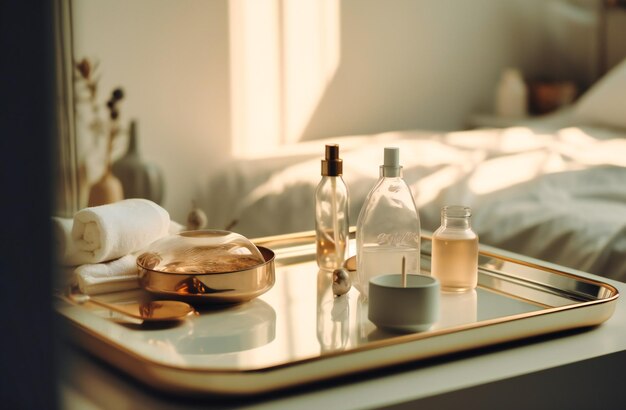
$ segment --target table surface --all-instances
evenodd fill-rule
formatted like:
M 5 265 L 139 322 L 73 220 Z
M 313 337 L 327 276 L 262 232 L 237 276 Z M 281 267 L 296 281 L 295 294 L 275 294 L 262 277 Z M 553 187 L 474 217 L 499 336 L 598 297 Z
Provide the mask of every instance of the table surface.
M 624 401 L 610 392 L 621 378 L 612 374 L 626 364 L 626 304 L 619 298 L 613 316 L 603 324 L 594 328 L 552 335 L 432 360 L 426 363 L 411 363 L 366 377 L 346 378 L 299 389 L 243 401 L 189 400 L 165 396 L 138 383 L 113 368 L 70 345 L 62 344 L 60 353 L 61 371 L 58 383 L 62 409 L 102 408 L 133 408 L 137 406 L 154 409 L 185 408 L 321 409 L 328 408 L 356 409 L 389 407 L 410 408 L 419 403 L 436 407 L 450 403 L 452 399 L 466 403 L 481 399 L 475 403 L 487 406 L 501 400 L 509 400 L 508 393 L 519 395 L 510 404 L 517 408 L 550 403 L 550 393 L 558 392 L 556 402 L 560 406 L 580 406 L 585 403 L 610 404 Z M 501 254 L 607 282 L 626 294 L 626 284 L 554 265 L 500 250 L 496 251 Z M 524 386 L 534 389 L 526 394 L 520 394 Z

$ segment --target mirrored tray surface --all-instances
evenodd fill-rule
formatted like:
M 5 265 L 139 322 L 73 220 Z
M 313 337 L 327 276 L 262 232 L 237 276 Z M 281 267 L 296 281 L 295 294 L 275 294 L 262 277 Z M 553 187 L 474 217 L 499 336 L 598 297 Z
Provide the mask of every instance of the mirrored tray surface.
M 56 310 L 68 321 L 67 334 L 76 343 L 149 385 L 178 394 L 255 394 L 446 354 L 568 329 L 598 325 L 612 316 L 619 293 L 612 285 L 484 252 L 480 254 L 479 286 L 475 291 L 457 294 L 442 293 L 439 319 L 429 331 L 402 335 L 380 331 L 367 318 L 367 304 L 354 287 L 345 296 L 333 297 L 331 273 L 318 270 L 315 261 L 314 235 L 304 234 L 259 239 L 256 243 L 276 252 L 276 283 L 270 291 L 256 299 L 240 305 L 225 307 L 197 306 L 200 315 L 170 326 L 152 327 L 124 321 L 101 308 L 61 301 Z M 99 296 L 107 302 L 135 301 L 149 297 L 144 291 L 136 290 Z M 430 267 L 430 239 L 425 236 L 422 240 L 422 272 L 428 274 Z

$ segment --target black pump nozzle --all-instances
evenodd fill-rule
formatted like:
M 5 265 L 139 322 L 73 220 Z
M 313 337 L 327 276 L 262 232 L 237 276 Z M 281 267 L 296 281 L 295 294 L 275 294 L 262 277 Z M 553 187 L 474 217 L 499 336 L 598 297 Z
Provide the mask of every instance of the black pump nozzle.
M 339 147 L 337 144 L 325 145 L 325 159 L 320 163 L 322 164 L 321 173 L 322 176 L 338 176 L 342 175 L 342 159 L 339 158 Z

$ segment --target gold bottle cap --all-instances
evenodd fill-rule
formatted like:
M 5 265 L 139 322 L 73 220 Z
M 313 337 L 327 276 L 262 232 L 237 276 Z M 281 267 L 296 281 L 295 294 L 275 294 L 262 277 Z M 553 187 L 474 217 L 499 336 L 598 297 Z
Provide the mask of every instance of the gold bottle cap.
M 325 145 L 325 159 L 321 161 L 321 176 L 341 176 L 343 173 L 343 161 L 339 157 L 339 147 L 336 143 L 331 145 Z

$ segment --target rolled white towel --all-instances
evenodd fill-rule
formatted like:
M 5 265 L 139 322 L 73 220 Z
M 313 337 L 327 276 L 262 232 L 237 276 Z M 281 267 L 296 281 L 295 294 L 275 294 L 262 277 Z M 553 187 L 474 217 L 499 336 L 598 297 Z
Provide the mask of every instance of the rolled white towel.
M 74 270 L 76 281 L 82 293 L 89 295 L 93 295 L 118 291 L 134 289 L 139 287 L 138 276 L 138 271 L 136 265 L 136 255 L 131 254 L 106 263 L 90 264 L 81 265 Z
M 168 234 L 170 226 L 170 220 L 168 212 L 154 202 L 144 199 L 128 199 L 116 203 L 93 207 L 84 209 L 75 214 L 72 230 L 72 236 L 77 250 L 69 262 L 74 265 L 78 264 L 97 263 L 112 260 L 142 249 L 154 241 Z
M 81 258 L 77 254 L 77 249 L 74 241 L 72 237 L 72 233 L 73 219 L 60 217 L 52 217 L 53 228 L 55 240 L 55 250 L 58 263 L 63 266 L 75 266 L 78 264 L 77 260 Z M 170 221 L 170 225 L 168 231 L 169 234 L 176 234 L 184 230 L 184 226 L 174 221 Z M 73 273 L 73 267 L 71 271 Z

